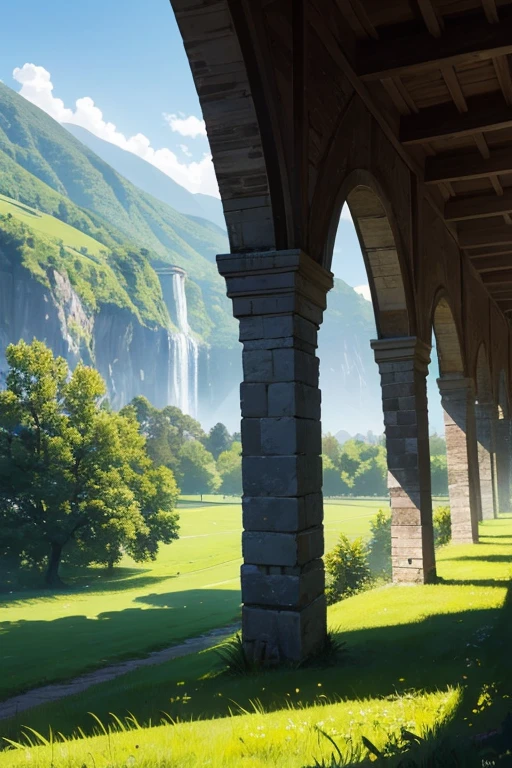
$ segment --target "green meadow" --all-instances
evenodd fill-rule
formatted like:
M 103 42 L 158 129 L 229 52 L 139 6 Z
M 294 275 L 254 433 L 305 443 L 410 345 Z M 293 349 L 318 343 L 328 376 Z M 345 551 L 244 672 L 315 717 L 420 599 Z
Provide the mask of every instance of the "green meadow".
M 434 726 L 465 744 L 475 735 L 499 724 L 509 709 L 510 689 L 509 650 L 512 639 L 512 602 L 509 598 L 512 557 L 512 518 L 503 518 L 482 524 L 480 545 L 447 546 L 438 552 L 438 584 L 425 586 L 387 586 L 360 594 L 329 608 L 330 631 L 346 644 L 335 665 L 288 668 L 243 676 L 229 676 L 214 649 L 150 668 L 138 670 L 62 701 L 24 712 L 18 719 L 1 723 L 3 734 L 24 744 L 0 755 L 0 767 L 30 768 L 190 768 L 209 765 L 219 768 L 278 766 L 282 768 L 307 768 L 336 754 L 330 736 L 350 764 L 361 762 L 367 754 L 360 741 L 363 735 L 381 748 L 391 734 L 398 734 L 402 728 L 427 737 Z M 343 514 L 348 524 L 350 507 L 327 504 L 328 518 Z M 29 746 L 41 741 L 30 728 L 49 738 L 50 727 L 56 736 L 44 746 Z M 226 507 L 221 508 L 225 526 L 231 519 Z
M 15 218 L 29 226 L 33 231 L 50 237 L 55 240 L 62 240 L 65 247 L 78 251 L 82 248 L 86 248 L 89 253 L 99 258 L 103 258 L 101 251 L 106 251 L 105 246 L 93 238 L 55 217 L 32 208 L 16 200 L 0 195 L 0 214 L 5 215 L 10 214 Z
M 110 574 L 103 569 L 91 568 L 76 572 L 63 570 L 63 577 L 70 588 L 62 592 L 40 590 L 0 593 L 0 700 L 38 685 L 68 678 L 118 660 L 138 656 L 237 621 L 240 613 L 239 569 L 241 562 L 241 532 L 242 520 L 240 500 L 231 499 L 231 503 L 200 503 L 194 499 L 180 505 L 180 540 L 162 547 L 155 562 L 137 565 L 128 556 Z M 332 548 L 341 530 L 352 538 L 369 535 L 369 522 L 379 508 L 387 505 L 384 500 L 327 502 L 325 506 L 325 531 L 326 549 Z

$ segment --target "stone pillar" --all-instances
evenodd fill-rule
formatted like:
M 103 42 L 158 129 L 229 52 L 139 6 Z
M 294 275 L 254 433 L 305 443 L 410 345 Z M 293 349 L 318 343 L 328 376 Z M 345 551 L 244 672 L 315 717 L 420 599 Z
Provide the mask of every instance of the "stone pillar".
M 242 632 L 245 652 L 252 659 L 264 662 L 283 660 L 299 661 L 322 647 L 326 636 L 325 578 L 322 557 L 324 551 L 319 373 L 319 361 L 315 355 L 318 331 L 326 304 L 326 294 L 332 286 L 332 275 L 299 250 L 217 256 L 218 270 L 226 278 L 228 295 L 233 301 L 233 312 L 240 322 L 240 339 L 243 344 L 244 381 L 241 386 L 243 499 Z
M 388 484 L 390 495 L 392 518 L 392 552 L 393 582 L 426 583 L 436 578 L 433 536 L 428 418 L 426 387 L 426 377 L 430 360 L 430 347 L 416 337 L 384 339 L 371 342 L 380 371 L 381 379 L 388 468 Z
M 495 491 L 494 438 L 496 414 L 494 404 L 487 402 L 476 402 L 476 421 L 478 448 L 478 456 L 481 502 L 481 520 L 492 519 L 496 516 Z
M 497 480 L 498 502 L 498 512 L 503 513 L 507 513 L 512 512 L 511 499 L 511 421 L 507 416 L 502 416 L 496 423 L 496 460 Z
M 478 543 L 478 522 L 480 514 L 480 495 L 475 415 L 475 397 L 473 380 L 460 376 L 438 378 L 438 382 L 444 414 L 445 434 L 447 453 L 448 479 L 452 530 L 452 539 L 454 543 Z

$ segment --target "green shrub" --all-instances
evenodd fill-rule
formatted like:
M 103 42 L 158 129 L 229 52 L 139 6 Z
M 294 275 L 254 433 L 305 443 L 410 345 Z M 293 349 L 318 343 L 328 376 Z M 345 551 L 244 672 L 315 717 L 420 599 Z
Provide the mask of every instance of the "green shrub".
M 371 585 L 371 574 L 368 562 L 367 548 L 362 539 L 359 538 L 351 542 L 345 534 L 340 534 L 338 544 L 325 557 L 325 564 L 327 575 L 326 597 L 329 604 L 333 603 L 357 593 Z
M 368 546 L 368 562 L 371 571 L 373 575 L 391 577 L 391 514 L 389 510 L 384 510 L 380 509 L 377 514 L 370 522 L 371 536 Z
M 437 548 L 445 545 L 451 541 L 451 520 L 450 507 L 446 506 L 439 506 L 434 509 L 433 514 L 434 538 L 435 547 Z

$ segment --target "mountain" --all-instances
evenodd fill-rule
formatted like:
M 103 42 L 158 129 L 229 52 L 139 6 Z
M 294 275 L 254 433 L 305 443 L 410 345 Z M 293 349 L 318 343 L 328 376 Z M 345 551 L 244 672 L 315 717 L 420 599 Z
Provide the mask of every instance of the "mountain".
M 141 158 L 130 152 L 101 139 L 82 127 L 71 124 L 64 124 L 65 128 L 75 137 L 120 174 L 140 189 L 148 193 L 183 214 L 209 220 L 224 230 L 226 226 L 221 201 L 217 198 L 208 195 L 191 193 L 157 168 Z
M 80 359 L 95 365 L 107 381 L 111 403 L 118 408 L 137 394 L 144 394 L 159 407 L 171 402 L 198 416 L 208 426 L 221 417 L 232 430 L 239 428 L 238 387 L 242 374 L 237 325 L 214 261 L 215 254 L 229 249 L 225 231 L 200 216 L 184 215 L 129 181 L 49 116 L 0 83 L 0 378 L 6 366 L 1 354 L 8 343 L 40 337 L 73 365 Z M 336 279 L 319 336 L 324 429 L 334 432 L 343 427 L 353 433 L 373 427 L 382 421 L 378 375 L 368 342 L 375 332 L 371 305 L 340 280 Z

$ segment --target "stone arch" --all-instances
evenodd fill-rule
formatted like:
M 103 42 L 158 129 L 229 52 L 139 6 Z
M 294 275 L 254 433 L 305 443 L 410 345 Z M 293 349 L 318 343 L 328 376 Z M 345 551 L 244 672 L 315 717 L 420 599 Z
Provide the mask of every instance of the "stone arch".
M 483 404 L 492 403 L 493 399 L 492 382 L 490 369 L 485 344 L 482 342 L 479 347 L 476 359 L 475 377 L 476 389 L 476 395 L 478 403 Z
M 460 334 L 445 290 L 441 289 L 436 296 L 431 317 L 431 325 L 436 341 L 440 377 L 438 381 L 444 417 L 449 494 L 452 529 L 452 538 L 455 543 L 472 543 L 478 541 L 478 521 L 480 506 L 480 496 L 475 429 L 475 398 L 473 381 L 465 376 L 465 368 Z
M 431 324 L 436 341 L 440 373 L 441 377 L 446 376 L 464 376 L 465 368 L 459 331 L 449 302 L 445 290 L 437 295 L 434 305 Z
M 507 376 L 505 370 L 501 369 L 499 373 L 498 382 L 498 399 L 497 403 L 498 409 L 498 419 L 508 419 L 510 416 L 510 405 L 508 393 L 509 392 L 508 387 Z
M 353 220 L 367 272 L 379 338 L 407 337 L 412 331 L 410 294 L 407 288 L 407 274 L 400 247 L 400 240 L 392 212 L 384 194 L 375 178 L 366 171 L 360 170 L 349 174 L 342 186 L 334 210 L 322 258 L 323 265 L 328 269 L 331 265 L 335 239 L 343 204 L 347 203 Z
M 495 442 L 496 434 L 497 408 L 493 398 L 492 379 L 485 345 L 482 341 L 478 350 L 476 361 L 476 432 L 478 447 L 478 457 L 481 497 L 481 513 L 482 519 L 491 519 L 496 516 L 497 506 L 496 466 Z

